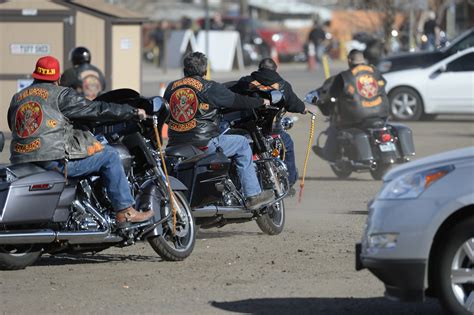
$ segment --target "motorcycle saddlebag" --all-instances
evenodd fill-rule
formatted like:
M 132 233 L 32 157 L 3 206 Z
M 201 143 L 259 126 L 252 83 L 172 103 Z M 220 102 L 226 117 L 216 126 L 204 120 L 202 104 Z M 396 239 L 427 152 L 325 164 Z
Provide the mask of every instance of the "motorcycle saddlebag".
M 33 164 L 27 163 L 23 164 L 13 165 L 7 168 L 3 178 L 0 178 L 0 224 L 20 224 L 43 223 L 50 222 L 52 219 L 65 183 L 64 177 L 61 173 L 53 171 L 47 171 Z
M 222 196 L 222 192 L 217 189 L 215 185 L 222 181 L 222 178 L 228 174 L 230 168 L 231 160 L 225 156 L 222 152 L 217 152 L 215 153 L 210 153 L 200 154 L 182 161 L 175 167 L 176 177 L 188 188 L 187 192 L 191 207 L 195 207 L 212 203 L 221 200 Z
M 338 135 L 338 142 L 342 145 L 347 156 L 350 160 L 357 161 L 366 161 L 373 160 L 373 156 L 368 135 L 360 129 L 351 128 L 340 131 Z
M 408 127 L 402 124 L 391 124 L 393 123 L 389 124 L 394 128 L 396 132 L 398 137 L 403 158 L 404 157 L 414 156 L 415 154 L 415 148 L 413 139 L 412 130 Z

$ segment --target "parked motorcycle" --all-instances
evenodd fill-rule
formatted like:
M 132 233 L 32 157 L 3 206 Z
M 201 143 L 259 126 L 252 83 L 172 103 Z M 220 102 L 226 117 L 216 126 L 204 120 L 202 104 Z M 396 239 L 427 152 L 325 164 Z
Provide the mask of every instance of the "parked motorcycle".
M 362 129 L 352 128 L 338 131 L 337 140 L 339 153 L 335 161 L 330 161 L 329 163 L 332 170 L 338 178 L 344 179 L 349 177 L 354 172 L 365 172 L 369 171 L 373 179 L 380 180 L 393 163 L 407 163 L 415 153 L 412 133 L 411 129 L 404 125 L 390 123 L 386 120 L 379 119 L 371 122 L 370 127 Z M 319 106 L 319 94 L 318 89 L 308 93 L 305 98 L 305 102 Z M 317 138 L 316 145 L 320 147 L 320 140 L 321 136 L 326 135 L 326 131 L 322 131 Z
M 196 222 L 202 228 L 221 227 L 229 223 L 240 223 L 255 220 L 262 231 L 267 234 L 272 235 L 280 234 L 283 230 L 285 221 L 285 208 L 284 199 L 289 189 L 288 175 L 286 166 L 280 157 L 283 146 L 281 139 L 272 132 L 274 117 L 284 114 L 284 109 L 278 106 L 282 96 L 280 92 L 276 92 L 270 97 L 273 105 L 265 108 L 252 110 L 248 116 L 243 118 L 239 114 L 229 120 L 230 127 L 225 132 L 235 134 L 248 135 L 254 155 L 254 160 L 262 189 L 273 189 L 276 198 L 270 203 L 255 211 L 250 211 L 246 206 L 245 199 L 240 190 L 240 182 L 235 165 L 232 159 L 227 158 L 219 148 L 216 152 L 205 152 L 191 145 L 180 145 L 166 148 L 166 153 L 171 172 L 175 176 L 187 186 L 187 197 L 190 202 Z
M 32 264 L 44 253 L 54 254 L 65 253 L 99 252 L 110 247 L 125 247 L 140 241 L 148 241 L 154 250 L 165 260 L 176 261 L 183 260 L 191 254 L 195 241 L 195 228 L 191 210 L 185 196 L 186 187 L 175 178 L 170 178 L 171 194 L 163 171 L 158 152 L 144 136 L 144 132 L 153 124 L 148 121 L 140 122 L 129 121 L 120 135 L 116 133 L 108 139 L 111 145 L 119 151 L 121 160 L 129 180 L 132 193 L 136 200 L 136 209 L 153 209 L 155 214 L 151 220 L 122 227 L 115 225 L 115 216 L 109 200 L 98 176 L 93 175 L 77 178 L 65 178 L 63 174 L 55 171 L 48 171 L 32 163 L 11 165 L 0 170 L 0 269 L 14 270 L 24 268 Z M 149 115 L 160 115 L 165 103 L 161 97 L 149 99 L 135 97 L 132 105 L 145 109 Z M 102 99 L 112 99 L 124 96 L 123 92 L 112 91 L 98 97 Z M 173 218 L 174 211 L 176 215 L 175 225 Z

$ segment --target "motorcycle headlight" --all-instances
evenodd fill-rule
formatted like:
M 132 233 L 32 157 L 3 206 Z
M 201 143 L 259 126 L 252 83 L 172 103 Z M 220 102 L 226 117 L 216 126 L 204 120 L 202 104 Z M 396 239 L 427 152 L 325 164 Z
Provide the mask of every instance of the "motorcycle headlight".
M 453 165 L 444 166 L 435 168 L 412 174 L 407 174 L 393 180 L 385 185 L 382 189 L 377 199 L 385 200 L 390 199 L 416 199 L 430 186 L 435 182 L 439 180 L 455 169 Z

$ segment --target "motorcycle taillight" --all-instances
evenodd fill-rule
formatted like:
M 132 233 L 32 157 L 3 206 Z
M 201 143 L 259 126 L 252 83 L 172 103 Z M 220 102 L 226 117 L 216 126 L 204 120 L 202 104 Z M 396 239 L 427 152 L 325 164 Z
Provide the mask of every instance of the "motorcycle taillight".
M 388 142 L 392 140 L 392 137 L 390 133 L 382 133 L 380 136 L 380 141 L 386 143 L 384 142 Z

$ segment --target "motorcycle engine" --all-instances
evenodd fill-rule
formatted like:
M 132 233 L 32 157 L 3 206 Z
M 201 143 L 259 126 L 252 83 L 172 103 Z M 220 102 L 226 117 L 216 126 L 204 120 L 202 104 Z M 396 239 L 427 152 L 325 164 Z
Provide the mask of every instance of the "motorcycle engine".
M 132 162 L 132 157 L 128 149 L 125 145 L 121 144 L 111 144 L 112 147 L 118 151 L 120 159 L 124 168 L 125 172 L 125 174 L 129 174 L 131 168 Z

